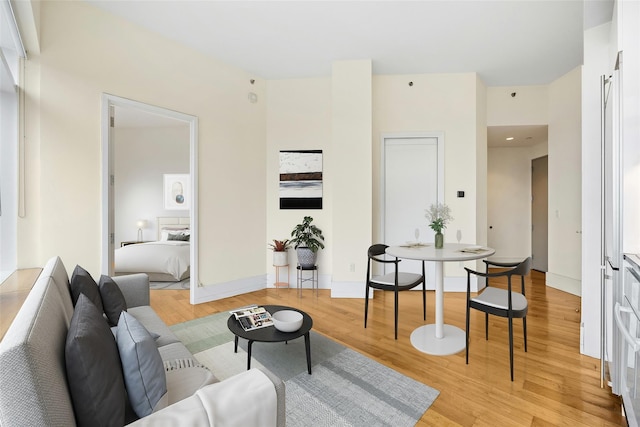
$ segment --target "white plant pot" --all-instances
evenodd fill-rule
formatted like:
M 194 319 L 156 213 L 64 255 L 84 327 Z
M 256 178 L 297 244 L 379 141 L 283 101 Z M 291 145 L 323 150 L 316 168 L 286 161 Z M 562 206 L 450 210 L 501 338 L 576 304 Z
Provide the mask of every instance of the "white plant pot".
M 274 251 L 273 254 L 273 265 L 276 266 L 283 266 L 288 265 L 288 259 L 287 255 L 288 255 L 286 251 Z

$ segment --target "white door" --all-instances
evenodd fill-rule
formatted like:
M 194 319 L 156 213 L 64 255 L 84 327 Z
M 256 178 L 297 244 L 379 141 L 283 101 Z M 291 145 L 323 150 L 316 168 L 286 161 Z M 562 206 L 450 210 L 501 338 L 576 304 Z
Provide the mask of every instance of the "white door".
M 383 137 L 382 173 L 383 177 L 382 218 L 382 228 L 383 243 L 392 246 L 416 241 L 433 244 L 435 232 L 428 227 L 425 211 L 434 203 L 443 202 L 443 139 L 441 135 L 428 135 L 426 136 L 391 136 Z M 400 265 L 402 271 L 421 273 L 421 261 L 403 260 Z M 427 263 L 427 285 L 433 289 L 434 275 L 433 266 Z

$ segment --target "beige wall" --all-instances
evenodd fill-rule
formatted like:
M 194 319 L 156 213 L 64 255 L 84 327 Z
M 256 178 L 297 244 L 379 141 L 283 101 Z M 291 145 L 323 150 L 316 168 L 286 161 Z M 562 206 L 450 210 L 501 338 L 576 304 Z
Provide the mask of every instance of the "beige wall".
M 107 93 L 194 115 L 199 118 L 199 156 L 200 280 L 207 285 L 264 274 L 265 220 L 265 192 L 262 183 L 266 174 L 265 150 L 266 114 L 264 83 L 259 78 L 253 86 L 248 81 L 255 77 L 153 34 L 82 2 L 49 1 L 41 4 L 41 54 L 31 55 L 26 65 L 27 81 L 26 94 L 28 101 L 26 115 L 29 154 L 27 160 L 28 199 L 37 201 L 30 205 L 25 219 L 20 222 L 19 266 L 43 265 L 50 256 L 60 255 L 68 268 L 80 263 L 93 274 L 100 272 L 101 222 L 101 147 L 100 134 L 101 94 Z M 249 91 L 257 92 L 259 99 L 256 104 L 249 103 L 246 96 Z
M 581 291 L 581 229 L 581 147 L 582 143 L 581 120 L 581 67 L 577 67 L 549 85 L 549 165 L 548 180 L 550 184 L 548 196 L 549 224 L 548 268 L 547 285 L 580 295 Z
M 477 98 L 483 96 L 483 89 L 475 73 L 455 74 L 383 75 L 373 76 L 373 205 L 374 241 L 379 241 L 380 207 L 380 186 L 381 138 L 383 134 L 410 132 L 444 132 L 445 179 L 444 200 L 451 209 L 454 219 L 444 232 L 445 242 L 456 242 L 456 230 L 462 230 L 462 242 L 474 243 L 483 238 L 478 232 L 478 220 L 484 223 L 483 215 L 478 216 L 477 197 L 484 194 L 483 183 L 477 180 L 478 168 L 487 169 L 478 165 L 478 126 L 485 128 L 484 123 L 477 123 L 483 114 L 483 106 L 477 106 Z M 445 266 L 447 275 L 461 275 L 464 271 L 452 262 Z M 465 198 L 456 198 L 458 189 L 465 191 Z M 484 138 L 486 142 L 486 129 Z
M 332 224 L 333 246 L 332 296 L 346 296 L 340 289 L 355 283 L 354 287 L 358 290 L 357 283 L 362 283 L 366 274 L 366 252 L 371 243 L 372 213 L 371 207 L 372 201 L 371 189 L 372 177 L 371 169 L 372 111 L 372 64 L 370 60 L 334 62 L 332 69 L 332 129 L 331 170 L 334 184 L 332 205 L 333 215 Z
M 532 125 L 540 125 L 548 123 L 548 86 L 515 86 L 487 87 L 487 126 Z M 517 93 L 515 97 L 510 96 L 513 92 Z
M 309 79 L 270 80 L 267 84 L 267 130 L 265 187 L 267 212 L 266 241 L 261 247 L 266 247 L 266 243 L 274 239 L 289 239 L 292 230 L 296 224 L 300 223 L 305 215 L 313 216 L 315 225 L 322 229 L 327 242 L 327 247 L 319 252 L 317 262 L 323 286 L 327 286 L 328 276 L 332 270 L 332 252 L 333 240 L 331 211 L 332 207 L 333 189 L 332 169 L 328 167 L 332 162 L 331 140 L 332 136 L 331 123 L 331 78 L 326 78 Z M 279 150 L 305 150 L 323 149 L 323 210 L 280 210 L 278 192 Z M 289 282 L 295 286 L 296 272 L 295 268 L 296 254 L 292 249 L 289 253 Z M 274 269 L 272 265 L 272 252 L 267 250 L 266 269 L 269 274 L 268 287 L 273 284 Z

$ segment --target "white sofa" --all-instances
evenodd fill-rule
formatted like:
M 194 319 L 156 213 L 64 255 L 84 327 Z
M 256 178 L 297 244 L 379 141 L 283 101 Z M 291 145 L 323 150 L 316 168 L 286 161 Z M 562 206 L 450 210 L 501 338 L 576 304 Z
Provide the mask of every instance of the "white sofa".
M 60 258 L 56 257 L 48 262 L 0 344 L 0 423 L 3 427 L 18 426 L 77 426 L 65 362 L 65 345 L 69 328 L 74 311 L 67 272 Z M 167 371 L 167 384 L 168 406 L 139 419 L 129 411 L 127 421 L 133 421 L 130 425 L 176 426 L 181 425 L 215 426 L 285 425 L 284 398 L 284 384 L 280 379 L 263 370 L 252 369 L 220 382 L 207 370 L 194 362 L 192 366 Z M 125 297 L 128 313 L 134 317 L 154 336 L 161 357 L 167 367 L 174 360 L 193 360 L 192 355 L 161 320 L 150 306 L 148 278 L 144 273 L 113 278 Z M 102 422 L 95 425 L 114 425 Z M 265 399 L 266 394 L 273 397 Z

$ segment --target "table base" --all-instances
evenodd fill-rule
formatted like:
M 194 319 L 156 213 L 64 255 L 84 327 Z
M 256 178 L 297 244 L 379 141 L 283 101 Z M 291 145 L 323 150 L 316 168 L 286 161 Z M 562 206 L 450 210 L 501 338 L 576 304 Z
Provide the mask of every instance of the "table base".
M 413 346 L 422 352 L 433 355 L 451 355 L 459 352 L 465 349 L 465 331 L 455 326 L 444 324 L 443 327 L 444 334 L 443 338 L 436 338 L 436 324 L 428 324 L 420 327 L 414 330 L 410 336 L 410 340 Z

